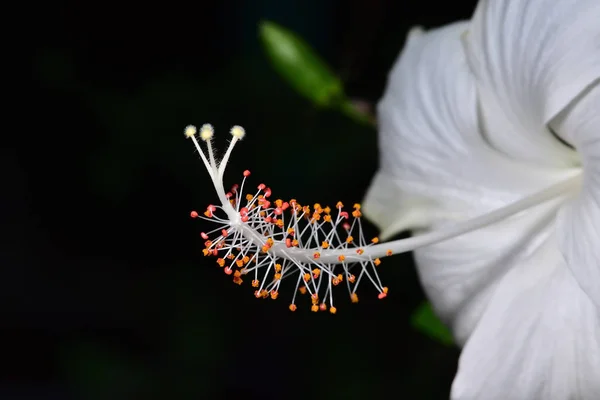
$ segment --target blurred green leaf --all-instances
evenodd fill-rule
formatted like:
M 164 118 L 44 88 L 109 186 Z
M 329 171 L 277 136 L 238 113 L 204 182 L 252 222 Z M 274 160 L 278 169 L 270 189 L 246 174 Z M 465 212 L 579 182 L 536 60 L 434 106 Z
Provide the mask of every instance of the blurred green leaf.
M 446 326 L 438 319 L 433 310 L 430 303 L 424 301 L 413 314 L 411 319 L 411 323 L 414 328 L 441 343 L 449 346 L 453 344 L 453 339 L 452 335 Z
M 330 69 L 307 43 L 294 33 L 270 21 L 264 21 L 260 23 L 259 35 L 266 52 L 275 69 L 294 89 L 317 105 L 323 107 L 331 106 L 340 102 L 343 97 L 343 90 L 341 80 L 333 74 Z

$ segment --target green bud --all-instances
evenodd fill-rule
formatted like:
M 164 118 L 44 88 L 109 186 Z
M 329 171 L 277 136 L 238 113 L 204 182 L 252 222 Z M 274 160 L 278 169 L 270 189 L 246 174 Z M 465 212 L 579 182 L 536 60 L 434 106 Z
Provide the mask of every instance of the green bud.
M 272 22 L 264 21 L 260 25 L 259 34 L 265 50 L 274 68 L 294 89 L 317 105 L 322 107 L 331 106 L 339 102 L 343 95 L 342 82 L 331 71 L 310 46 L 294 33 Z

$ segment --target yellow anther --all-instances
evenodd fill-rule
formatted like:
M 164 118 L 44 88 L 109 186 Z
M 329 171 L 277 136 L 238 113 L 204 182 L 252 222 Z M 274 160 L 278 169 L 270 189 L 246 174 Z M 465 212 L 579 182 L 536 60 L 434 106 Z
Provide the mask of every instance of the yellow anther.
M 278 200 L 275 200 L 275 205 L 278 207 L 282 207 L 283 203 L 284 202 L 280 199 L 276 199 Z
M 247 194 L 245 198 L 246 198 L 247 201 L 251 201 L 254 197 L 253 195 L 249 194 Z
M 197 132 L 197 130 L 196 126 L 192 125 L 188 125 L 184 130 L 184 135 L 188 138 L 194 137 Z
M 208 140 L 212 138 L 214 133 L 214 129 L 212 125 L 208 124 L 205 124 L 201 127 L 200 132 L 200 138 L 204 141 Z
M 239 139 L 242 139 L 245 135 L 245 129 L 238 125 L 236 125 L 232 127 L 230 131 L 231 135 Z

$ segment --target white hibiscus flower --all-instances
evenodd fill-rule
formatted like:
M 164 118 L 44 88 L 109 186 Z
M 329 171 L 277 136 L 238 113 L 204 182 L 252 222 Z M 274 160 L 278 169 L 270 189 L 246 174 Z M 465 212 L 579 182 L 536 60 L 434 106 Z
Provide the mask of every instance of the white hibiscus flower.
M 363 212 L 381 228 L 383 240 L 408 228 L 421 237 L 445 231 L 466 232 L 482 221 L 500 221 L 447 240 L 418 249 L 414 252 L 421 281 L 437 313 L 449 325 L 463 350 L 451 395 L 453 399 L 600 399 L 600 2 L 596 0 L 481 0 L 472 21 L 454 24 L 425 33 L 414 29 L 389 78 L 387 90 L 379 105 L 380 168 L 365 199 Z

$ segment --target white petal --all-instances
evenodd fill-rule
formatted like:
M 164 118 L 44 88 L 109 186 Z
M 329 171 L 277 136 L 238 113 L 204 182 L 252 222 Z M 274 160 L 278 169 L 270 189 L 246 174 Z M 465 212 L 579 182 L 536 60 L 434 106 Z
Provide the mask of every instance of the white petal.
M 469 62 L 478 82 L 485 133 L 490 143 L 496 148 L 513 157 L 538 164 L 558 166 L 575 166 L 579 161 L 576 153 L 559 142 L 547 128 L 548 122 L 590 84 L 600 77 L 600 1 L 594 0 L 481 0 L 473 18 L 471 31 L 465 39 Z
M 414 230 L 435 228 L 489 212 L 572 175 L 574 171 L 539 168 L 510 159 L 490 148 L 479 132 L 474 81 L 467 65 L 460 38 L 468 25 L 458 23 L 420 35 L 412 35 L 390 75 L 387 89 L 379 107 L 379 126 L 380 168 L 367 194 L 363 208 L 365 215 L 381 229 L 383 239 L 406 229 Z M 498 279 L 511 267 L 518 264 L 548 233 L 540 228 L 554 217 L 559 199 L 498 224 L 415 252 L 421 281 L 438 314 L 451 325 L 458 343 L 463 344 L 474 328 Z
M 453 384 L 451 398 L 457 400 L 483 399 L 490 400 L 523 399 L 534 400 L 600 399 L 600 318 L 589 298 L 579 287 L 557 249 L 556 236 L 552 235 L 528 260 L 506 274 L 494 293 L 484 315 L 462 352 L 457 375 Z
M 558 215 L 558 231 L 560 248 L 567 262 L 579 284 L 595 304 L 600 316 L 600 83 L 584 93 L 558 116 L 552 124 L 556 131 L 567 137 L 581 152 L 584 164 L 584 179 L 582 191 L 578 197 L 564 207 Z
M 365 215 L 378 225 L 384 239 L 403 230 L 430 226 L 433 221 L 464 218 L 497 208 L 567 176 L 572 172 L 529 166 L 504 156 L 488 146 L 481 134 L 478 123 L 476 92 L 473 77 L 466 62 L 460 38 L 468 27 L 468 23 L 457 23 L 425 33 L 412 32 L 404 50 L 390 73 L 387 89 L 378 107 L 380 162 L 380 168 L 364 200 Z

